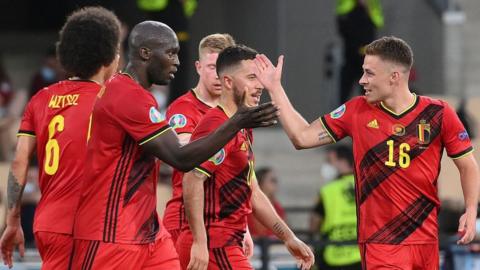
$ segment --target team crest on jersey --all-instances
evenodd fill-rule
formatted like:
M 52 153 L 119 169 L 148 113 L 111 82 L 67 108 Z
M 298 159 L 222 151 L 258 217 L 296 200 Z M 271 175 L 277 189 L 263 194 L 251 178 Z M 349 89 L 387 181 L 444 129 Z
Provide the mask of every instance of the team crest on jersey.
M 330 113 L 331 118 L 336 119 L 340 118 L 341 117 L 342 117 L 346 110 L 346 105 L 344 104 L 342 105 Z
M 457 136 L 460 141 L 464 141 L 470 138 L 469 137 L 467 130 L 466 132 L 466 130 L 462 130 L 464 131 L 459 132 Z
M 394 124 L 392 127 L 392 133 L 397 136 L 404 136 L 405 134 L 405 127 L 403 125 L 399 124 Z
M 421 144 L 426 144 L 430 143 L 430 139 L 431 129 L 430 124 L 426 122 L 427 121 L 422 119 L 418 125 L 417 124 L 418 139 L 418 143 Z
M 149 111 L 149 117 L 152 123 L 158 123 L 164 120 L 165 118 L 156 108 L 152 106 Z
M 186 126 L 187 122 L 187 118 L 182 114 L 174 114 L 169 120 L 169 124 L 173 129 L 182 128 Z
M 225 157 L 225 152 L 223 148 L 218 152 L 215 155 L 209 159 L 209 161 L 213 162 L 215 165 L 219 165 L 220 164 L 224 161 Z

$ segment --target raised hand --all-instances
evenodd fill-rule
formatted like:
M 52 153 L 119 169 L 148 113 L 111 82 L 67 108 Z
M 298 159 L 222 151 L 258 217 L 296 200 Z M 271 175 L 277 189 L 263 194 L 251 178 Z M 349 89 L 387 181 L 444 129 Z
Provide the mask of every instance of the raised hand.
M 273 125 L 277 123 L 277 119 L 279 114 L 278 109 L 272 102 L 264 103 L 258 106 L 252 107 L 247 107 L 245 104 L 246 94 L 246 90 L 242 97 L 242 101 L 236 113 L 232 116 L 232 120 L 236 122 L 236 125 L 240 128 L 248 128 L 265 127 Z
M 277 66 L 274 66 L 270 60 L 263 54 L 258 54 L 254 60 L 257 68 L 256 69 L 255 74 L 257 78 L 267 91 L 272 91 L 281 85 L 281 81 L 283 66 L 283 61 L 284 57 L 283 55 L 279 56 Z
M 1 238 L 0 243 L 0 248 L 4 265 L 6 265 L 11 269 L 13 265 L 13 252 L 16 246 L 18 246 L 20 256 L 23 257 L 25 252 L 25 246 L 23 230 L 20 226 L 7 226 Z
M 288 250 L 292 256 L 294 256 L 297 261 L 297 267 L 303 270 L 307 270 L 311 268 L 315 261 L 313 253 L 309 247 L 304 243 L 296 237 L 293 237 L 285 242 L 285 244 Z

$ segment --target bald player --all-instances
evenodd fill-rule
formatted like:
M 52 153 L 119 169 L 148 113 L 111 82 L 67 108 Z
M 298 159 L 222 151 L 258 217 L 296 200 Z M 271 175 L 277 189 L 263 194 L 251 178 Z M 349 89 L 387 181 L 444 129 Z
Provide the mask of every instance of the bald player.
M 173 79 L 179 65 L 178 54 L 179 48 L 178 41 L 172 29 L 166 25 L 156 21 L 144 21 L 133 28 L 129 38 L 129 61 L 124 73 L 115 75 L 106 85 L 105 91 L 101 92 L 93 111 L 92 133 L 87 152 L 85 182 L 75 224 L 73 261 L 71 269 L 179 269 L 179 261 L 169 234 L 163 229 L 156 210 L 156 184 L 159 159 L 183 171 L 191 170 L 195 166 L 212 156 L 243 128 L 272 125 L 275 121 L 277 108 L 270 103 L 251 108 L 242 107 L 234 116 L 210 136 L 201 138 L 182 147 L 175 133 L 158 111 L 155 99 L 148 90 L 152 84 L 166 85 Z

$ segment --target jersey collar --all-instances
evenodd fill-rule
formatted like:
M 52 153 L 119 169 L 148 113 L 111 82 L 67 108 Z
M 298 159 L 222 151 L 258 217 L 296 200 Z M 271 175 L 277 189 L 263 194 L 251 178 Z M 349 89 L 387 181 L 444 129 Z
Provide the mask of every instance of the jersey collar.
M 193 96 L 199 101 L 210 108 L 212 108 L 212 106 L 211 106 L 205 102 L 201 99 L 200 98 L 195 91 L 195 88 L 194 88 L 189 91 L 191 91 Z
M 410 112 L 415 109 L 419 102 L 420 98 L 414 93 L 413 92 L 414 97 L 414 101 L 402 112 L 397 114 L 384 105 L 383 102 L 380 102 L 379 106 L 382 110 L 396 119 L 400 119 L 401 118 Z

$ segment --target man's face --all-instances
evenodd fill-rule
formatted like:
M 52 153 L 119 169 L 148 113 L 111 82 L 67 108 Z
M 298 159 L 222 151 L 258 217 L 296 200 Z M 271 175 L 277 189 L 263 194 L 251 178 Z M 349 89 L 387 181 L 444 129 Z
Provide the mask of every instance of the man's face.
M 149 82 L 153 84 L 166 85 L 170 83 L 170 81 L 174 79 L 174 74 L 176 73 L 177 69 L 180 64 L 178 57 L 179 49 L 179 44 L 177 38 L 172 34 L 164 40 L 163 44 L 154 45 L 151 49 L 152 55 L 149 61 L 147 68 L 147 74 Z
M 218 56 L 218 52 L 210 52 L 206 51 L 201 55 L 199 60 L 196 62 L 196 66 L 197 72 L 200 78 L 200 83 L 202 83 L 212 97 L 219 97 L 221 94 L 222 86 L 216 72 L 216 63 Z
M 261 190 L 268 196 L 270 197 L 275 195 L 277 193 L 278 185 L 278 181 L 276 176 L 274 172 L 272 171 L 270 171 L 265 174 L 263 179 L 260 185 Z
M 379 56 L 373 55 L 366 55 L 364 59 L 363 67 L 363 74 L 359 82 L 363 87 L 365 91 L 366 100 L 370 103 L 377 103 L 386 99 L 391 96 L 392 92 L 391 85 L 392 87 L 392 67 L 390 63 L 381 59 Z
M 259 104 L 261 95 L 264 87 L 257 78 L 255 74 L 255 70 L 256 66 L 253 60 L 242 60 L 238 68 L 233 72 L 232 77 L 234 96 L 236 104 L 240 106 L 242 101 L 242 97 L 245 91 L 245 106 L 250 107 L 256 106 Z

